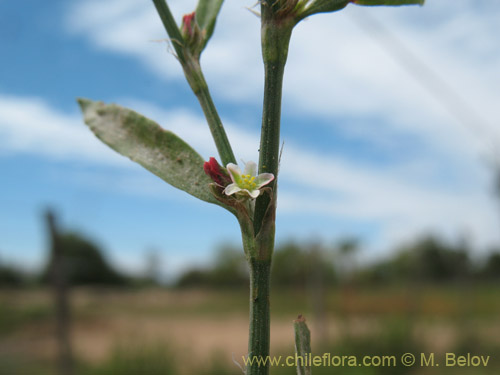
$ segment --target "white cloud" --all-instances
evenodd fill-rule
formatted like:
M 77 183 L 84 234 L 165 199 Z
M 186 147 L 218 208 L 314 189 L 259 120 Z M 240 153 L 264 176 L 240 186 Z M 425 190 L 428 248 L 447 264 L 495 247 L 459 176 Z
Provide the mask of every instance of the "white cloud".
M 326 154 L 302 147 L 291 142 L 286 145 L 281 166 L 280 179 L 280 209 L 283 214 L 314 214 L 336 219 L 343 218 L 361 223 L 374 222 L 381 227 L 377 242 L 370 245 L 382 248 L 430 229 L 450 236 L 465 232 L 472 234 L 480 246 L 499 241 L 495 208 L 488 195 L 488 177 L 484 171 L 478 180 L 465 186 L 430 184 L 425 173 L 408 173 L 403 169 L 396 169 L 388 167 L 384 169 L 361 165 L 332 153 Z M 61 113 L 39 99 L 10 97 L 0 97 L 0 131 L 3 149 L 12 152 L 28 152 L 51 157 L 84 161 L 100 165 L 104 163 L 115 167 L 128 168 L 134 164 L 116 155 L 100 143 L 82 123 L 80 117 Z M 215 148 L 203 119 L 183 109 L 167 111 L 139 101 L 123 101 L 174 131 L 194 147 L 206 158 L 215 154 Z M 142 194 L 170 199 L 182 199 L 181 193 L 166 196 L 163 183 L 159 180 L 138 175 L 127 169 L 125 173 L 75 172 L 72 176 L 76 183 L 83 184 L 99 189 L 127 187 L 119 191 L 126 194 Z M 257 134 L 247 132 L 228 122 L 227 127 L 231 139 L 245 160 L 256 160 L 257 154 L 254 146 L 259 143 Z
M 470 159 L 491 151 L 489 142 L 494 138 L 500 143 L 500 129 L 495 125 L 500 118 L 496 103 L 500 100 L 500 94 L 496 88 L 500 82 L 500 49 L 494 37 L 500 9 L 498 4 L 478 4 L 475 0 L 463 1 L 458 7 L 454 0 L 429 2 L 424 7 L 378 8 L 350 6 L 341 12 L 310 17 L 294 30 L 285 80 L 284 100 L 298 114 L 327 120 L 334 116 L 345 116 L 357 120 L 340 131 L 378 143 L 398 134 L 409 134 L 441 157 L 462 158 L 466 154 Z M 139 59 L 166 79 L 182 79 L 182 73 L 177 60 L 160 52 L 157 46 L 146 41 L 164 38 L 165 33 L 152 5 L 138 0 L 117 1 L 80 0 L 76 3 L 68 17 L 68 25 L 73 32 L 86 37 L 95 45 L 113 52 L 126 53 Z M 252 1 L 242 2 L 225 2 L 213 37 L 201 60 L 213 92 L 231 101 L 259 104 L 262 90 L 262 64 L 260 54 L 259 20 L 243 7 L 253 5 Z M 440 86 L 417 70 L 410 74 L 400 62 L 394 61 L 394 45 L 391 38 L 396 38 L 462 97 L 471 111 L 458 103 L 452 115 L 442 104 L 450 98 L 437 87 L 441 99 L 436 100 L 421 84 Z M 176 19 L 195 8 L 195 1 L 173 0 L 169 2 Z M 370 28 L 370 19 L 382 24 L 389 34 Z M 481 113 L 481 119 L 466 118 L 470 112 Z M 465 128 L 460 121 L 468 121 Z M 377 130 L 371 129 L 375 121 Z
M 128 160 L 120 156 L 99 141 L 84 124 L 80 113 L 65 114 L 54 108 L 41 98 L 0 95 L 0 145 L 3 152 L 21 152 L 41 155 L 64 160 L 75 160 L 95 162 L 113 166 L 127 166 L 132 165 Z M 122 100 L 120 104 L 146 114 L 157 122 L 175 133 L 192 145 L 206 158 L 215 153 L 215 146 L 211 140 L 211 136 L 204 119 L 197 116 L 183 108 L 165 111 L 143 102 L 131 100 Z M 252 138 L 250 142 L 242 138 L 248 135 L 240 135 L 236 129 L 230 133 L 236 141 L 240 140 L 242 150 L 248 150 L 241 155 L 255 160 L 256 150 L 251 158 L 248 145 L 257 143 L 258 138 Z
M 435 149 L 445 149 L 448 153 L 467 152 L 469 156 L 484 151 L 487 138 L 493 133 L 500 139 L 500 133 L 494 125 L 500 117 L 495 103 L 500 99 L 500 94 L 491 81 L 500 79 L 499 69 L 491 70 L 498 64 L 470 58 L 471 52 L 463 49 L 460 42 L 469 28 L 467 24 L 456 20 L 464 18 L 465 13 L 472 25 L 484 22 L 482 15 L 469 11 L 473 6 L 471 1 L 466 9 L 442 9 L 430 3 L 423 8 L 410 10 L 414 13 L 412 22 L 399 16 L 402 9 L 379 10 L 350 7 L 341 13 L 322 16 L 300 25 L 295 32 L 287 72 L 286 97 L 303 111 L 326 116 L 346 116 L 362 118 L 368 122 L 376 118 L 377 131 L 386 136 L 400 132 L 410 134 L 423 140 Z M 417 69 L 421 65 L 411 61 L 405 68 L 394 60 L 394 53 L 406 59 L 406 54 L 400 52 L 399 43 L 427 65 L 442 80 L 448 83 L 454 93 L 458 93 L 472 110 L 483 115 L 488 132 L 486 136 L 477 134 L 481 125 L 470 120 L 469 128 L 464 128 L 461 121 L 466 109 L 456 105 L 452 116 L 443 106 L 443 101 L 450 101 L 449 95 L 432 77 Z M 454 16 L 443 24 L 425 25 L 430 17 L 440 17 L 446 13 Z M 440 97 L 437 101 L 421 84 L 434 86 Z M 475 38 L 489 40 L 493 38 L 482 28 L 482 32 L 474 31 Z M 365 21 L 380 23 L 388 33 L 381 33 Z M 493 61 L 500 59 L 500 49 L 497 45 L 496 50 L 489 50 Z M 393 43 L 393 39 L 399 40 L 398 45 Z M 372 137 L 372 132 L 368 132 L 366 137 Z M 408 8 L 403 14 L 410 14 Z
M 169 79 L 183 79 L 183 73 L 176 59 L 166 53 L 166 45 L 150 42 L 155 41 L 166 40 L 166 33 L 152 3 L 139 0 L 82 0 L 74 2 L 66 21 L 67 28 L 71 33 L 85 37 L 98 48 L 112 52 L 117 52 L 133 56 L 164 78 Z M 256 78 L 261 76 L 260 39 L 258 32 L 260 28 L 259 20 L 246 9 L 252 3 L 228 2 L 223 5 L 216 29 L 210 43 L 210 48 L 203 53 L 202 60 L 208 81 L 221 93 L 226 92 L 225 98 L 246 98 L 250 95 L 258 95 L 261 91 L 262 79 Z M 190 12 L 196 7 L 196 1 L 172 0 L 168 2 L 173 14 L 179 24 L 182 15 Z
M 182 77 L 182 72 L 175 58 L 166 54 L 168 43 L 153 43 L 157 41 L 165 41 L 165 33 L 162 28 L 161 22 L 156 14 L 152 3 L 133 0 L 114 0 L 102 1 L 92 0 L 75 2 L 72 5 L 71 11 L 66 21 L 68 30 L 76 35 L 81 34 L 90 40 L 96 47 L 113 52 L 118 52 L 136 57 L 142 61 L 149 67 L 161 75 L 168 78 Z
M 489 138 L 500 137 L 498 108 L 500 76 L 500 51 L 495 34 L 500 5 L 490 5 L 486 11 L 471 0 L 455 4 L 454 0 L 428 2 L 424 8 L 368 9 L 351 6 L 341 13 L 318 16 L 304 22 L 294 31 L 285 81 L 285 103 L 295 114 L 328 124 L 333 116 L 344 117 L 349 126 L 334 129 L 344 134 L 383 144 L 402 135 L 416 138 L 410 159 L 398 163 L 398 154 L 393 154 L 393 161 L 384 166 L 361 164 L 333 151 L 320 153 L 302 146 L 298 137 L 287 140 L 282 162 L 281 177 L 280 210 L 287 214 L 313 213 L 330 218 L 346 218 L 361 222 L 372 221 L 381 225 L 377 246 L 383 246 L 430 229 L 451 235 L 468 230 L 482 245 L 499 240 L 494 207 L 488 196 L 488 177 L 476 157 L 486 150 L 485 141 L 447 112 L 387 51 L 384 35 L 371 38 L 357 24 L 368 11 L 465 99 L 470 107 L 484 116 Z M 76 1 L 68 18 L 68 27 L 74 34 L 87 38 L 95 47 L 135 57 L 164 79 L 182 79 L 182 72 L 176 60 L 165 53 L 165 47 L 149 41 L 165 38 L 165 33 L 151 3 L 137 0 Z M 0 146 L 11 152 L 32 152 L 53 157 L 78 159 L 118 166 L 132 165 L 99 143 L 82 124 L 80 116 L 61 113 L 39 99 L 2 96 L 0 100 Z M 259 49 L 259 21 L 244 8 L 249 2 L 226 1 L 215 34 L 202 59 L 207 78 L 215 94 L 240 103 L 259 103 L 262 87 L 262 66 Z M 216 153 L 204 120 L 187 109 L 163 110 L 139 101 L 119 101 L 144 113 L 175 132 L 193 146 L 206 158 Z M 257 160 L 258 134 L 248 132 L 226 120 L 229 137 L 244 160 Z M 194 8 L 195 1 L 170 1 L 177 19 Z M 119 184 L 142 194 L 157 195 L 156 187 L 135 182 Z M 447 168 L 453 168 L 461 183 L 436 181 L 432 176 L 441 174 Z M 92 176 L 80 176 L 83 182 L 93 180 Z
M 27 152 L 62 159 L 89 159 L 95 161 L 102 161 L 106 163 L 117 164 L 123 163 L 122 159 L 105 146 L 99 143 L 83 124 L 80 117 L 69 115 L 56 111 L 40 98 L 28 98 L 2 95 L 0 99 L 0 144 L 3 152 Z

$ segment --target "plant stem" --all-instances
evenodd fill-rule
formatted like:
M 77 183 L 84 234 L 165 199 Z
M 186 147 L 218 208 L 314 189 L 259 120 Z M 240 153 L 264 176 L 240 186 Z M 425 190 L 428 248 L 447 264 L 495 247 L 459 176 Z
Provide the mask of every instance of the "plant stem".
M 194 56 L 186 46 L 184 40 L 166 1 L 164 0 L 153 0 L 155 6 L 175 50 L 178 58 L 183 68 L 187 80 L 192 90 L 196 96 L 201 106 L 213 137 L 220 157 L 224 167 L 229 163 L 237 163 L 220 118 L 212 99 L 199 62 L 199 55 Z
M 261 260 L 254 258 L 249 259 L 250 277 L 250 316 L 249 339 L 249 346 L 248 357 L 251 359 L 261 358 L 265 360 L 269 355 L 270 345 L 270 306 L 269 302 L 270 294 L 270 276 L 271 264 L 270 260 Z M 265 375 L 269 373 L 269 367 L 267 361 L 264 365 L 260 366 L 256 363 L 252 366 L 247 366 L 246 375 Z
M 267 172 L 274 174 L 275 178 L 269 186 L 272 192 L 268 194 L 261 194 L 256 202 L 253 226 L 255 237 L 255 247 L 253 251 L 253 256 L 248 257 L 250 272 L 250 313 L 249 346 L 248 355 L 250 359 L 258 359 L 266 361 L 270 352 L 270 283 L 271 261 L 274 247 L 276 198 L 277 190 L 277 179 L 279 164 L 281 105 L 283 77 L 288 51 L 288 46 L 295 20 L 291 18 L 280 18 L 275 14 L 270 2 L 263 0 L 261 4 L 262 34 L 262 52 L 265 70 L 264 100 L 263 107 L 259 165 L 259 173 Z M 247 366 L 247 375 L 269 375 L 269 367 L 267 362 L 261 367 L 257 363 Z
M 182 65 L 185 63 L 185 59 L 183 47 L 183 38 L 172 14 L 166 1 L 164 0 L 153 0 L 153 2 L 159 15 L 176 52 L 178 58 Z
M 269 4 L 262 2 L 262 51 L 265 70 L 264 99 L 263 107 L 259 165 L 259 173 L 267 172 L 274 174 L 275 178 L 269 186 L 272 190 L 276 200 L 277 188 L 276 190 L 279 165 L 280 131 L 281 109 L 283 77 L 288 53 L 288 47 L 294 23 L 294 19 L 286 20 L 276 20 L 272 18 L 272 12 Z M 255 232 L 259 233 L 270 202 L 270 195 L 263 194 L 257 199 L 254 218 Z
M 278 63 L 267 63 L 265 66 L 265 84 L 263 114 L 260 146 L 259 173 L 271 173 L 276 177 L 268 186 L 273 190 L 273 194 L 277 195 L 277 180 L 279 164 L 280 124 L 282 86 L 284 70 L 284 64 Z M 264 217 L 270 202 L 270 195 L 262 194 L 256 201 L 255 213 L 254 218 L 255 232 L 258 233 L 262 226 Z
M 226 133 L 214 103 L 211 96 L 205 79 L 198 60 L 190 55 L 187 55 L 187 60 L 183 67 L 187 79 L 191 88 L 198 100 L 203 111 L 222 162 L 223 166 L 227 166 L 228 163 L 237 163 Z

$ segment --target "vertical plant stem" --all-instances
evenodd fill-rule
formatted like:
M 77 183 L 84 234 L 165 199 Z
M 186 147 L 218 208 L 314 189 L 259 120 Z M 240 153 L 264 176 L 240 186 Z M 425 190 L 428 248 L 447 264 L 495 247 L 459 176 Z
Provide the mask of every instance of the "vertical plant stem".
M 197 98 L 204 113 L 223 165 L 225 166 L 229 163 L 237 163 L 226 133 L 214 103 L 210 94 L 209 89 L 198 61 L 194 57 L 188 56 L 188 60 L 186 64 L 183 64 L 185 75 L 193 91 Z
M 272 173 L 276 178 L 270 185 L 273 191 L 274 199 L 276 199 L 276 190 L 279 165 L 280 131 L 281 111 L 282 91 L 284 71 L 288 53 L 288 47 L 293 27 L 295 23 L 294 19 L 274 19 L 270 5 L 263 1 L 261 9 L 262 15 L 262 24 L 261 28 L 262 38 L 262 50 L 265 72 L 264 97 L 260 146 L 259 173 Z M 254 218 L 255 232 L 259 233 L 270 202 L 270 195 L 263 194 L 257 199 Z
M 276 179 L 270 185 L 272 194 L 261 194 L 256 202 L 253 224 L 255 236 L 255 252 L 253 257 L 249 257 L 250 277 L 250 318 L 249 341 L 249 358 L 266 361 L 270 353 L 270 276 L 272 255 L 274 247 L 276 198 L 277 190 L 277 180 L 279 164 L 281 105 L 283 77 L 288 51 L 288 46 L 295 19 L 278 19 L 274 13 L 270 1 L 263 0 L 261 4 L 262 34 L 262 52 L 265 70 L 264 98 L 260 147 L 259 173 L 273 173 Z M 247 375 L 269 375 L 269 366 L 267 362 L 261 366 L 255 362 L 247 367 Z
M 182 36 L 173 16 L 167 3 L 165 0 L 152 0 L 165 28 L 179 60 L 183 64 L 185 63 L 185 59 L 183 45 L 183 40 Z
M 259 358 L 266 360 L 269 355 L 270 345 L 270 306 L 269 302 L 270 294 L 270 274 L 271 264 L 270 260 L 261 260 L 254 258 L 249 259 L 250 277 L 250 317 L 249 340 L 249 350 L 248 355 L 250 359 Z M 269 373 L 269 366 L 267 362 L 260 366 L 256 363 L 247 367 L 246 375 L 265 375 Z
M 229 163 L 236 163 L 236 160 L 222 123 L 212 99 L 199 62 L 199 54 L 193 55 L 185 45 L 184 40 L 166 1 L 164 0 L 152 0 L 165 28 L 179 60 L 183 68 L 187 80 L 192 90 L 196 96 L 202 108 L 211 132 L 223 165 L 225 166 Z
M 265 77 L 264 100 L 263 114 L 260 147 L 259 173 L 272 173 L 276 178 L 269 185 L 275 196 L 277 193 L 277 181 L 279 162 L 280 130 L 281 104 L 282 88 L 284 69 L 284 63 L 278 62 L 270 62 L 265 65 Z M 266 194 L 262 194 L 256 202 L 254 221 L 256 234 L 260 231 L 264 217 L 270 202 L 270 197 Z

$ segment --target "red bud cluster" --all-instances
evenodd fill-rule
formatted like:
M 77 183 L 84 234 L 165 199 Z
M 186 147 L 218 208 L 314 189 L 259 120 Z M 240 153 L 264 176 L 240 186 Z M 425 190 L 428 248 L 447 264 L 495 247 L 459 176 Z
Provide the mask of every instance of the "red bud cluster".
M 195 12 L 192 12 L 192 13 L 184 15 L 183 18 L 182 28 L 184 33 L 189 36 L 192 37 L 193 35 L 193 31 L 195 15 Z
M 224 187 L 232 182 L 228 174 L 224 168 L 220 166 L 216 159 L 213 157 L 211 157 L 208 162 L 204 162 L 204 170 L 207 175 L 216 183 L 221 186 Z

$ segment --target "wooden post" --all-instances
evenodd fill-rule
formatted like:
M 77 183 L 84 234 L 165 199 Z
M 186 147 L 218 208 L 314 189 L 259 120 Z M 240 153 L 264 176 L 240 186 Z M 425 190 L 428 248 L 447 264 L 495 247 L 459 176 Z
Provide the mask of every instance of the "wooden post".
M 70 311 L 68 293 L 68 283 L 66 270 L 65 268 L 66 264 L 64 256 L 60 234 L 57 227 L 55 216 L 50 210 L 46 214 L 46 220 L 50 237 L 50 281 L 54 298 L 56 329 L 56 337 L 58 349 L 58 373 L 61 375 L 72 375 L 73 371 L 73 362 L 70 335 Z

